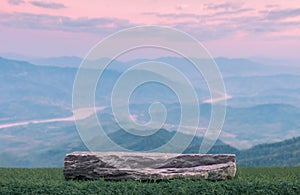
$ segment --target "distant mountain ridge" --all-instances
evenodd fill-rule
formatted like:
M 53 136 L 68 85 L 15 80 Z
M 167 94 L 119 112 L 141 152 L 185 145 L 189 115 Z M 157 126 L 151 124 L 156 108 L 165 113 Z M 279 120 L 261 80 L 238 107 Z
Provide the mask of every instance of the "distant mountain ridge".
M 236 154 L 237 158 L 237 166 L 300 166 L 300 137 L 297 137 L 281 142 L 257 145 L 247 150 L 238 150 L 218 140 L 208 153 L 215 154 Z M 55 146 L 52 148 L 45 151 L 36 151 L 30 156 L 15 156 L 10 153 L 0 153 L 0 167 L 62 167 L 65 154 L 74 151 L 87 151 L 87 149 L 80 140 L 73 143 L 66 143 Z M 145 151 L 150 150 L 165 144 L 174 136 L 175 132 L 172 132 L 161 129 L 155 134 L 149 137 L 141 137 L 132 135 L 123 130 L 119 130 L 115 132 L 108 134 L 109 137 L 121 146 L 134 151 Z M 198 137 L 194 137 L 193 140 L 189 146 L 183 153 L 198 153 L 202 138 Z M 183 138 L 189 135 L 182 134 Z
M 300 166 L 300 137 L 290 139 L 279 142 L 268 144 L 261 144 L 244 151 L 241 151 L 238 155 L 238 165 L 243 166 Z
M 256 61 L 251 59 L 235 58 L 218 57 L 214 59 L 224 76 L 232 76 L 237 75 L 241 76 L 258 75 L 279 74 L 289 74 L 293 73 L 300 74 L 300 70 L 295 65 L 291 66 L 285 63 L 283 67 L 278 65 L 276 62 L 275 65 L 265 65 Z M 83 60 L 83 58 L 76 56 L 68 56 L 46 57 L 27 57 L 22 55 L 4 54 L 5 58 L 28 61 L 30 63 L 43 66 L 67 67 L 74 68 L 78 68 Z M 152 61 L 160 61 L 174 65 L 181 63 L 187 64 L 187 60 L 177 57 L 168 57 L 162 57 L 154 59 L 135 59 L 124 62 L 114 58 L 113 63 L 120 65 L 126 66 L 128 64 L 132 65 L 151 60 Z M 92 62 L 94 63 L 98 61 L 101 62 L 101 59 L 98 59 Z

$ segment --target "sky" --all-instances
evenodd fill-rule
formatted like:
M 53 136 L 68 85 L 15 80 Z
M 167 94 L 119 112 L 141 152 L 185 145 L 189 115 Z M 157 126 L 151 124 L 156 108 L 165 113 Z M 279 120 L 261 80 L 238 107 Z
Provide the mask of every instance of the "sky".
M 126 1 L 114 0 L 107 1 L 99 0 L 0 0 L 0 53 L 16 53 L 28 56 L 44 57 L 59 56 L 76 56 L 83 57 L 97 43 L 109 35 L 125 28 L 143 25 L 160 25 L 175 28 L 188 33 L 201 42 L 209 51 L 213 57 L 233 57 L 244 58 L 255 57 L 289 59 L 300 59 L 300 0 L 294 0 L 288 1 L 284 0 L 264 1 L 260 0 L 244 1 L 237 0 L 227 1 L 187 0 L 130 0 Z

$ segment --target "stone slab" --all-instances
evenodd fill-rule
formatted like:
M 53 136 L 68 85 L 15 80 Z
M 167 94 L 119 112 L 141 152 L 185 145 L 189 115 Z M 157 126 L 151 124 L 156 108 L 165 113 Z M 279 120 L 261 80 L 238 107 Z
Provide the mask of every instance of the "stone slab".
M 74 152 L 66 155 L 64 163 L 64 175 L 66 179 L 97 179 L 102 178 L 110 180 L 130 179 L 139 180 L 155 180 L 181 178 L 199 179 L 218 180 L 231 179 L 235 176 L 236 170 L 236 158 L 234 154 L 178 154 L 154 153 L 108 152 Z

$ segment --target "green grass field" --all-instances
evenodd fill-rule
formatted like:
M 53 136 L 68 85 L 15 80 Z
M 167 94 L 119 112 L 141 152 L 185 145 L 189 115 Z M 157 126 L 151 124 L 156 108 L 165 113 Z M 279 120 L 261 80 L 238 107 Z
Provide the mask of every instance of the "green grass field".
M 159 182 L 121 181 L 106 181 L 102 179 L 94 181 L 67 181 L 64 179 L 62 169 L 30 169 L 0 168 L 0 194 L 261 194 L 300 194 L 300 167 L 284 167 L 280 168 L 276 167 L 255 167 L 248 168 L 244 167 L 238 169 L 237 175 L 234 179 L 225 181 L 185 180 L 164 180 Z

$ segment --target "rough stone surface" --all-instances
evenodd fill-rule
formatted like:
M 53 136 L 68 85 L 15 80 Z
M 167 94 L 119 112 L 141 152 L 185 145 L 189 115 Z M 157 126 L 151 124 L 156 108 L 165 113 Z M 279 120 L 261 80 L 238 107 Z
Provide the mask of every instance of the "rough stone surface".
M 234 154 L 182 154 L 148 153 L 108 152 L 74 152 L 66 155 L 64 163 L 64 175 L 66 179 L 97 179 L 102 178 L 110 180 L 128 179 L 141 180 L 156 180 L 178 178 L 205 179 L 214 180 L 219 180 L 230 179 L 234 177 L 236 172 L 236 160 Z

